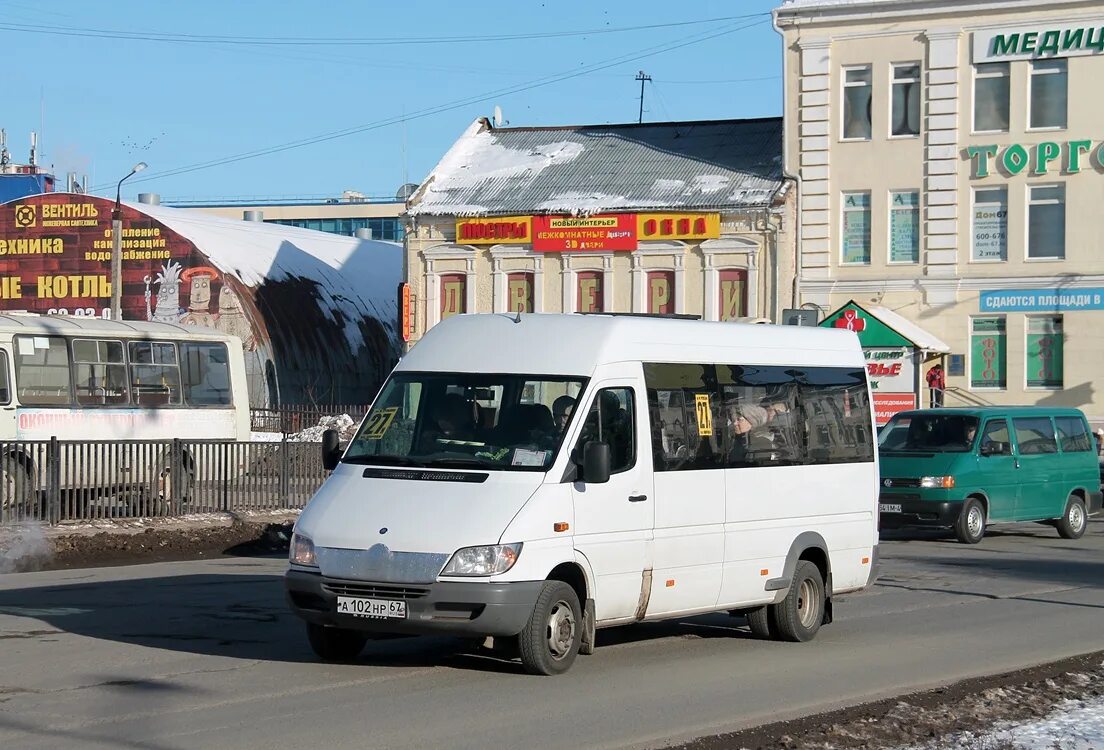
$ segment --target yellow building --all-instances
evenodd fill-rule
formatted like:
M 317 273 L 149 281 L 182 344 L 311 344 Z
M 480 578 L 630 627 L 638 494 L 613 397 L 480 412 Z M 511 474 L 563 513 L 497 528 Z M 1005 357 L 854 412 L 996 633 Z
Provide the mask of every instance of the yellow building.
M 1097 222 L 1104 200 L 1104 102 L 1098 90 L 1104 75 L 1104 8 L 1098 0 L 788 0 L 775 10 L 775 23 L 784 41 L 786 174 L 799 178 L 799 301 L 830 313 L 852 302 L 889 310 L 947 344 L 947 405 L 1037 403 L 1082 407 L 1093 421 L 1104 420 L 1104 395 L 1097 391 L 1104 366 L 1104 245 Z
M 778 319 L 781 309 L 792 305 L 794 250 L 794 196 L 781 172 L 782 126 L 780 118 L 747 120 L 566 127 L 496 128 L 483 118 L 471 125 L 412 196 L 407 209 L 406 259 L 411 305 L 409 342 L 416 342 L 426 330 L 448 315 L 471 312 L 625 312 L 699 315 L 707 320 Z

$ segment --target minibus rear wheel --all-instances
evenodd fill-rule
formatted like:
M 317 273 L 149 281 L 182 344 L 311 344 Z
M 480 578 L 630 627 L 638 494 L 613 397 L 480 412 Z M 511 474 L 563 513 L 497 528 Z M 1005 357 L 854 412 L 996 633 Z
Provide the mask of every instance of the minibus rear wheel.
M 752 634 L 759 639 L 777 640 L 779 636 L 777 623 L 772 606 L 762 606 L 747 611 L 746 617 L 749 628 Z
M 1087 517 L 1083 500 L 1075 495 L 1070 495 L 1063 516 L 1056 521 L 1055 525 L 1061 537 L 1065 539 L 1078 539 L 1083 536 L 1087 527 Z
M 814 638 L 824 620 L 825 606 L 825 590 L 823 578 L 818 567 L 812 561 L 802 560 L 797 563 L 789 590 L 784 600 L 778 604 L 771 607 L 773 618 L 777 626 L 779 640 L 795 642 L 806 642 Z
M 331 662 L 352 662 L 361 654 L 368 638 L 361 633 L 351 630 L 308 623 L 307 628 L 309 642 L 315 654 L 324 661 Z
M 538 675 L 552 675 L 566 672 L 572 664 L 579 650 L 583 628 L 583 618 L 577 594 L 571 586 L 561 581 L 544 581 L 528 621 L 518 637 L 518 643 L 522 664 L 528 673 Z

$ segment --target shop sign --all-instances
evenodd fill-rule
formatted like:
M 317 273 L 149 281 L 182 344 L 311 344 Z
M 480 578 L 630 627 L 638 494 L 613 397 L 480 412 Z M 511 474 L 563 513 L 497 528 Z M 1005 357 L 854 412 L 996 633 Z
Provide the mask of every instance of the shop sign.
M 413 323 L 410 284 L 405 282 L 399 284 L 398 293 L 398 305 L 400 330 L 403 342 L 409 342 L 412 335 Z
M 1021 27 L 997 29 L 973 33 L 973 63 L 999 62 L 1045 58 L 1095 55 L 1104 52 L 1104 22 L 1089 23 L 1082 22 L 1073 24 L 1060 24 L 1044 27 Z
M 876 424 L 880 426 L 888 423 L 893 416 L 899 413 L 911 410 L 916 408 L 916 395 L 912 393 L 873 393 L 873 402 Z
M 1094 163 L 1104 170 L 1104 142 L 1085 139 L 1063 142 L 1047 141 L 1032 145 L 1015 143 L 1004 146 L 993 144 L 966 147 L 965 154 L 971 161 L 971 178 L 978 179 L 989 177 L 994 169 L 1008 177 L 1017 175 L 1029 169 L 1029 175 L 1043 176 L 1053 172 L 1065 174 L 1077 174 Z
M 533 241 L 532 250 L 539 252 L 590 251 L 629 251 L 637 249 L 636 224 L 636 214 L 580 216 L 532 216 Z
M 637 215 L 637 235 L 639 240 L 696 240 L 715 239 L 720 237 L 720 215 L 716 213 L 646 213 Z
M 979 310 L 985 312 L 1046 312 L 1104 310 L 1104 287 L 1098 288 L 993 290 L 982 291 L 979 298 Z
M 461 244 L 477 245 L 484 244 L 490 245 L 505 244 L 528 244 L 531 240 L 531 216 L 509 216 L 507 217 L 479 218 L 465 218 L 456 220 L 456 241 Z
M 853 331 L 857 334 L 861 345 L 866 348 L 914 347 L 913 343 L 859 306 L 852 302 L 827 317 L 819 325 L 823 327 Z
M 911 392 L 915 386 L 915 365 L 909 349 L 901 347 L 891 348 L 865 348 L 864 352 L 871 389 L 877 392 Z

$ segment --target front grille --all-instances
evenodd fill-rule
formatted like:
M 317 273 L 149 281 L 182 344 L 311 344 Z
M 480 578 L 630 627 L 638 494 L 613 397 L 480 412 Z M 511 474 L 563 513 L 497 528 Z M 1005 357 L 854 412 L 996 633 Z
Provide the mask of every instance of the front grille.
M 880 496 L 880 501 L 886 503 L 895 503 L 899 504 L 903 501 L 918 501 L 921 499 L 919 494 L 888 494 L 882 493 Z
M 900 478 L 890 477 L 882 479 L 882 486 L 889 488 L 907 487 L 915 488 L 920 486 L 920 480 L 917 478 Z
M 332 579 L 323 579 L 323 588 L 328 592 L 335 595 L 400 600 L 409 600 L 422 598 L 429 594 L 429 589 L 404 586 L 399 586 Z

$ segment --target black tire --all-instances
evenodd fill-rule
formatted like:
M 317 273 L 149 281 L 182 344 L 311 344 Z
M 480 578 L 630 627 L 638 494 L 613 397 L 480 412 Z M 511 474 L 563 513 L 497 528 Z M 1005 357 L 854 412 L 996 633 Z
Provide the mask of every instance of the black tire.
M 1078 496 L 1070 495 L 1063 516 L 1053 522 L 1060 536 L 1065 539 L 1078 539 L 1083 536 L 1087 528 L 1088 520 L 1084 502 Z
M 978 544 L 985 535 L 985 510 L 981 503 L 975 498 L 969 498 L 964 503 L 958 517 L 955 522 L 954 527 L 956 538 L 964 544 Z
M 756 638 L 768 640 L 777 640 L 779 636 L 778 627 L 771 606 L 764 605 L 747 611 L 746 618 L 750 631 Z
M 329 662 L 347 663 L 356 660 L 362 651 L 367 641 L 367 637 L 363 634 L 355 631 L 333 627 L 329 627 L 308 623 L 307 628 L 308 639 L 312 649 L 317 656 L 324 661 Z
M 538 675 L 552 675 L 566 672 L 574 661 L 579 650 L 584 623 L 578 598 L 573 588 L 562 581 L 545 581 L 542 586 L 528 621 L 518 637 L 518 644 L 522 663 L 528 673 Z
M 803 559 L 797 563 L 787 596 L 780 604 L 770 606 L 770 613 L 777 626 L 779 640 L 794 642 L 805 642 L 813 639 L 818 631 L 824 619 L 825 611 L 825 594 L 824 581 L 819 569 L 815 564 Z
M 8 456 L 0 460 L 0 516 L 5 520 L 17 520 L 32 519 L 36 516 L 37 496 L 34 476 L 27 466 L 14 456 Z

